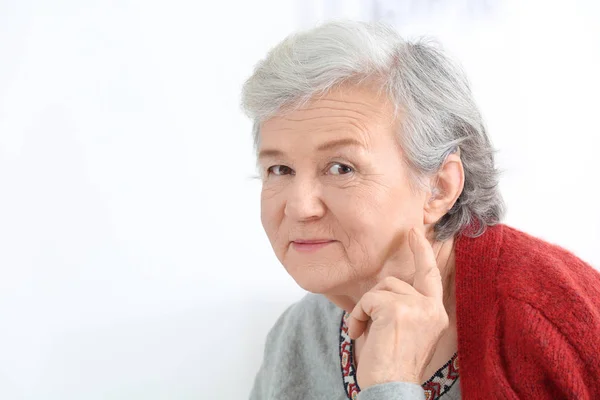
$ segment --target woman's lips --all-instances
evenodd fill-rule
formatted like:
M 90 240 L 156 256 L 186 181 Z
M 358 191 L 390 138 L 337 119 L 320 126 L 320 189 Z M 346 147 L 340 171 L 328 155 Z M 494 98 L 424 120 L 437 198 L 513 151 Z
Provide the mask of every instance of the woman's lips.
M 317 239 L 315 240 L 296 240 L 292 242 L 292 246 L 296 251 L 301 252 L 308 253 L 317 251 L 321 249 L 334 242 L 335 240 Z

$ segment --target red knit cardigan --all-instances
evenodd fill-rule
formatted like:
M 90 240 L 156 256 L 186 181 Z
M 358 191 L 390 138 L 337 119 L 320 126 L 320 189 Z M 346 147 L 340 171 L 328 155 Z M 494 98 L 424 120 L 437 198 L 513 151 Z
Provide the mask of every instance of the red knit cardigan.
M 482 237 L 474 238 L 460 236 L 456 243 L 456 289 L 458 344 L 461 392 L 463 399 L 561 399 L 600 400 L 600 273 L 566 250 L 504 225 L 489 227 Z

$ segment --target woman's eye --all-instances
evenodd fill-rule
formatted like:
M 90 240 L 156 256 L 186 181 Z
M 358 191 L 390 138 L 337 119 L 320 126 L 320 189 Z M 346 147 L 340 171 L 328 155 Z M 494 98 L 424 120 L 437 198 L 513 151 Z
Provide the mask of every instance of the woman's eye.
M 331 175 L 343 175 L 351 173 L 354 171 L 353 168 L 344 164 L 338 163 L 334 163 L 329 168 L 327 173 Z
M 271 174 L 278 176 L 285 175 L 293 175 L 293 170 L 290 168 L 284 165 L 275 165 L 270 167 L 269 167 L 267 171 L 270 175 Z

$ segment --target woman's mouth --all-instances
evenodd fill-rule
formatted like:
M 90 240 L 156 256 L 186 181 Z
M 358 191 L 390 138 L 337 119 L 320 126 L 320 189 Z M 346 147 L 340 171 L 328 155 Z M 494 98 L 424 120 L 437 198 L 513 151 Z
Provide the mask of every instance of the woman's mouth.
M 319 250 L 336 241 L 332 240 L 326 239 L 321 239 L 301 240 L 300 239 L 292 241 L 292 246 L 296 251 L 306 253 L 314 252 Z

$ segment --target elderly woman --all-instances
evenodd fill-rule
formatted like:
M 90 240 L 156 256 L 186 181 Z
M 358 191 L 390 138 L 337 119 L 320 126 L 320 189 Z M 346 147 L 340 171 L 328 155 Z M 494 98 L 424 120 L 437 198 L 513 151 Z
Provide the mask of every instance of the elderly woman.
M 493 149 L 464 75 L 440 50 L 427 44 L 405 42 L 388 26 L 351 22 L 334 22 L 286 38 L 261 61 L 243 88 L 243 106 L 252 119 L 262 180 L 261 217 L 265 231 L 280 262 L 299 285 L 311 293 L 285 311 L 267 336 L 264 359 L 251 393 L 251 399 L 379 399 L 600 399 L 600 273 L 567 251 L 500 223 L 503 210 Z

